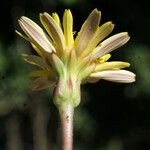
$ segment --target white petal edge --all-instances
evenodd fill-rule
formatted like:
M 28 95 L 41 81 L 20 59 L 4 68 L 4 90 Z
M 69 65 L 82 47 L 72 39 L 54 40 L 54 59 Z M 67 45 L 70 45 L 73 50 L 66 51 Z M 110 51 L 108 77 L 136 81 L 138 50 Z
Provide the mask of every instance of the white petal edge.
M 103 41 L 103 42 L 99 44 L 100 45 L 96 47 L 93 51 L 91 55 L 92 59 L 94 60 L 105 55 L 105 54 L 109 53 L 125 44 L 130 38 L 127 32 L 122 32 L 117 34 L 116 34 Z
M 41 28 L 34 22 L 30 19 L 24 16 L 23 16 L 19 19 L 19 23 L 21 27 L 23 30 L 35 45 L 41 48 L 47 52 L 52 53 L 50 52 L 55 51 L 55 49 L 52 45 L 44 32 L 42 28 Z
M 135 82 L 135 77 L 137 76 L 133 73 L 129 71 L 125 70 L 106 70 L 108 71 L 103 71 L 95 73 L 92 73 L 89 78 L 88 80 L 90 80 L 87 82 L 98 81 L 96 80 L 102 79 L 114 82 L 121 83 L 130 83 Z

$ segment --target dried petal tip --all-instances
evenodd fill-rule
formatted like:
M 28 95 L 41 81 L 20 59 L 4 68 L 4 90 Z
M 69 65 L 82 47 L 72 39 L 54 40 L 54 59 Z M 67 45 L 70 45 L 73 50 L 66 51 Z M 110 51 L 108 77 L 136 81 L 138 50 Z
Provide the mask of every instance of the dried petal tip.
M 37 91 L 42 90 L 46 88 L 51 87 L 49 86 L 55 83 L 53 82 L 52 82 L 44 78 L 38 78 L 32 83 L 31 88 L 32 90 Z
M 79 32 L 75 41 L 75 45 L 77 50 L 77 55 L 80 55 L 85 48 L 87 48 L 87 43 L 89 43 L 92 39 L 95 34 L 96 31 L 99 25 L 101 16 L 101 12 L 96 9 L 94 9 L 85 21 L 80 30 L 80 32 Z
M 92 12 L 100 14 L 99 13 L 101 14 L 101 10 L 100 12 L 96 7 Z

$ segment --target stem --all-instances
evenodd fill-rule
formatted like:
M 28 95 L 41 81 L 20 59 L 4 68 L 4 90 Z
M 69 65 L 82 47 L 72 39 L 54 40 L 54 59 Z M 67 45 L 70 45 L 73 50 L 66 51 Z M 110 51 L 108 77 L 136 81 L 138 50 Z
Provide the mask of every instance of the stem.
M 67 104 L 59 108 L 61 123 L 61 149 L 64 150 L 73 150 L 73 114 L 74 110 L 73 106 L 69 105 L 71 104 Z

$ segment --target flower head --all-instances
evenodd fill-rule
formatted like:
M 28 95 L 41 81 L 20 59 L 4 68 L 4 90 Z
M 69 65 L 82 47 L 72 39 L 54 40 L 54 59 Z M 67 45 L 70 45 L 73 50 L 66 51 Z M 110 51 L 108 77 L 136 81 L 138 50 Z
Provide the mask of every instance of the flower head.
M 29 63 L 38 67 L 38 70 L 30 73 L 30 76 L 37 78 L 32 85 L 32 90 L 40 90 L 48 87 L 52 84 L 57 85 L 56 91 L 56 95 L 64 97 L 66 92 L 66 97 L 70 94 L 69 96 L 72 97 L 76 96 L 81 97 L 75 92 L 78 86 L 79 88 L 81 84 L 88 82 L 96 82 L 102 79 L 115 82 L 126 83 L 135 82 L 135 74 L 122 68 L 128 67 L 131 65 L 127 62 L 117 61 L 107 61 L 111 57 L 110 53 L 114 50 L 120 47 L 126 43 L 130 38 L 127 32 L 122 32 L 105 39 L 112 31 L 114 27 L 113 23 L 109 21 L 100 26 L 101 12 L 96 9 L 94 9 L 90 14 L 83 24 L 81 28 L 76 37 L 74 37 L 73 26 L 73 18 L 70 10 L 65 10 L 62 23 L 61 24 L 60 19 L 57 13 L 53 13 L 52 16 L 45 12 L 40 14 L 40 20 L 46 31 L 46 32 L 39 26 L 34 22 L 28 18 L 23 16 L 19 19 L 19 23 L 22 29 L 26 35 L 22 35 L 20 32 L 16 31 L 17 33 L 31 43 L 38 55 L 30 55 L 24 54 L 22 55 L 23 59 Z M 69 88 L 71 92 L 67 92 Z M 77 101 L 75 105 L 79 105 Z

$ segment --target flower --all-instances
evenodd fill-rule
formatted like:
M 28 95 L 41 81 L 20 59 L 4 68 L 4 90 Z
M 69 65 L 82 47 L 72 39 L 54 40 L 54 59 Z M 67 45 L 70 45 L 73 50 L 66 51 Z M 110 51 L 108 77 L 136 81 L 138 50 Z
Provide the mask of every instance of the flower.
M 57 13 L 53 13 L 52 16 L 45 12 L 40 14 L 40 20 L 46 31 L 46 32 L 39 26 L 34 22 L 27 17 L 23 16 L 19 19 L 19 23 L 22 29 L 26 35 L 21 34 L 20 32 L 16 31 L 19 35 L 31 43 L 32 46 L 39 55 L 32 55 L 22 54 L 23 59 L 29 63 L 38 67 L 38 70 L 31 72 L 29 75 L 36 78 L 32 85 L 32 90 L 40 90 L 49 87 L 51 84 L 56 86 L 55 94 L 60 98 L 57 99 L 67 99 L 67 97 L 74 97 L 80 99 L 79 93 L 80 89 L 80 84 L 88 82 L 92 83 L 98 81 L 102 79 L 114 82 L 125 83 L 130 83 L 135 81 L 135 74 L 122 68 L 128 67 L 131 65 L 127 62 L 117 61 L 107 61 L 111 57 L 110 53 L 114 50 L 120 47 L 126 43 L 130 38 L 127 32 L 122 32 L 105 39 L 112 31 L 114 27 L 113 23 L 109 21 L 100 26 L 101 12 L 96 9 L 94 9 L 85 21 L 81 28 L 76 37 L 74 37 L 73 24 L 73 18 L 70 10 L 65 10 L 63 17 L 62 25 L 60 19 Z M 61 102 L 56 100 L 56 104 Z M 79 101 L 73 105 L 78 105 Z

